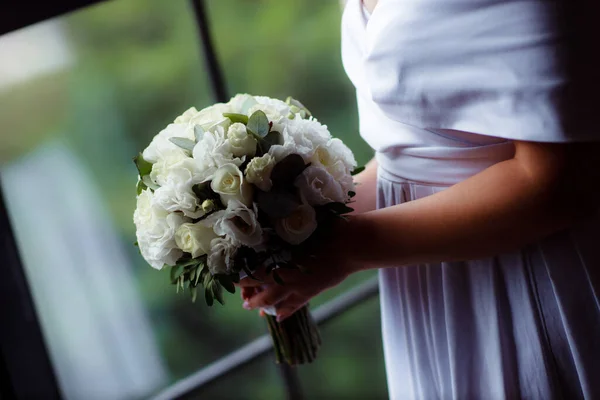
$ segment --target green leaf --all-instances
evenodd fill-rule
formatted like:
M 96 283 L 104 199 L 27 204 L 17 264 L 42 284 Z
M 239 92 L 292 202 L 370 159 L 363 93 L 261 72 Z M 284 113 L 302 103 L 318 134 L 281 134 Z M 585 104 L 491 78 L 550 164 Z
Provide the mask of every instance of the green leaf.
M 186 267 L 199 263 L 199 260 L 197 259 L 181 259 L 183 260 L 179 260 L 176 264 L 178 266 Z
M 202 138 L 204 134 L 204 129 L 199 125 L 195 125 L 194 127 L 194 131 L 195 139 L 196 143 L 200 141 Z
M 180 265 L 176 265 L 176 266 L 171 267 L 170 273 L 170 277 L 171 281 L 174 285 L 178 280 L 181 275 L 184 271 L 184 267 Z
M 195 142 L 189 139 L 176 137 L 169 138 L 169 140 L 174 144 L 181 148 L 186 150 L 193 151 L 194 145 L 195 147 Z
M 257 110 L 249 117 L 247 125 L 247 130 L 254 135 L 259 138 L 263 138 L 269 133 L 270 127 L 268 119 L 265 113 L 261 110 Z
M 206 266 L 206 264 L 202 262 L 203 263 L 198 264 L 197 268 L 196 269 L 196 276 L 194 284 L 194 286 L 198 286 L 198 282 Z
M 273 278 L 276 283 L 280 285 L 284 285 L 285 284 L 284 282 L 277 272 L 278 271 L 273 270 L 272 273 Z
M 223 294 L 221 286 L 218 282 L 213 280 L 212 283 L 212 292 L 214 297 L 217 301 L 223 305 L 225 304 L 223 296 Z
M 230 293 L 234 294 L 235 292 L 235 287 L 232 281 L 228 275 L 218 274 L 220 275 L 215 275 L 221 285 Z
M 212 290 L 211 291 L 210 287 L 205 287 L 205 291 L 204 289 L 205 295 L 205 299 L 206 303 L 209 307 L 213 305 L 214 301 Z
M 342 203 L 334 202 L 326 205 L 327 208 L 332 212 L 336 214 L 341 215 L 349 213 L 354 211 L 355 210 Z
M 285 190 L 273 189 L 268 192 L 256 191 L 256 201 L 259 209 L 272 218 L 283 218 L 288 216 L 302 204 L 297 195 Z
M 351 173 L 352 176 L 354 176 L 365 170 L 365 166 L 359 166 L 361 167 L 356 167 Z
M 143 177 L 151 173 L 152 167 L 152 163 L 149 162 L 144 159 L 142 153 L 139 153 L 136 157 L 132 158 L 135 164 L 138 171 L 140 177 Z
M 293 183 L 297 176 L 303 172 L 310 164 L 306 164 L 301 156 L 297 154 L 290 154 L 274 166 L 271 175 L 271 180 L 275 186 L 282 185 L 289 185 Z
M 197 296 L 197 288 L 195 287 L 191 287 L 190 285 L 190 289 L 191 299 L 193 303 L 195 303 Z
M 246 125 L 248 124 L 249 120 L 248 116 L 243 114 L 231 113 L 223 113 L 223 116 L 230 119 L 232 123 L 236 123 L 236 122 L 245 124 Z
M 139 180 L 136 187 L 136 191 L 137 195 L 140 195 L 142 192 L 143 191 L 147 189 L 147 187 L 145 183 L 141 180 Z
M 258 140 L 258 144 L 260 149 L 261 154 L 266 154 L 269 150 L 272 145 L 277 145 L 282 143 L 282 138 L 280 132 L 275 131 L 271 131 L 263 138 Z

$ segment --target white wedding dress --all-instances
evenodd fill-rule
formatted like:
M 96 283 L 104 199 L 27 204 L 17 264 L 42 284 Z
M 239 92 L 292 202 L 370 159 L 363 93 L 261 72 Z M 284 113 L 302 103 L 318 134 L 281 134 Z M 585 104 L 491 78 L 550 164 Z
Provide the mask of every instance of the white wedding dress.
M 422 198 L 444 189 L 514 155 L 513 140 L 560 142 L 599 140 L 593 96 L 600 92 L 593 57 L 580 64 L 575 50 L 583 50 L 585 41 L 594 37 L 576 36 L 581 25 L 559 26 L 559 16 L 572 24 L 573 14 L 562 1 L 530 0 L 380 0 L 372 15 L 366 15 L 359 0 L 348 0 L 342 22 L 342 51 L 344 66 L 357 91 L 361 134 L 375 150 L 379 163 L 378 196 L 379 208 Z M 600 398 L 600 217 L 594 216 L 576 226 L 517 251 L 483 259 L 383 269 L 380 274 L 384 350 L 390 398 L 398 399 Z M 577 37 L 577 47 L 568 47 L 567 33 Z M 569 4 L 585 4 L 573 0 Z

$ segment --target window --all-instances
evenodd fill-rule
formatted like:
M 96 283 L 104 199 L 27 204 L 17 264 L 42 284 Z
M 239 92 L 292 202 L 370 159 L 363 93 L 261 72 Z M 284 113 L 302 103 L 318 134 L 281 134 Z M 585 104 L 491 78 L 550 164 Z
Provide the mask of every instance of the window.
M 167 282 L 167 271 L 158 272 L 145 265 L 134 246 L 133 222 L 135 170 L 131 159 L 156 133 L 188 106 L 204 107 L 212 103 L 204 61 L 200 52 L 192 7 L 186 2 L 125 0 L 109 1 L 0 36 L 0 173 L 7 206 L 47 347 L 64 398 L 132 399 L 145 398 L 266 332 L 258 316 L 241 309 L 238 296 L 228 296 L 228 306 L 209 309 L 202 303 L 192 304 L 187 295 L 177 294 Z M 301 99 L 337 135 L 352 147 L 361 163 L 373 155 L 358 137 L 354 93 L 341 67 L 339 51 L 339 3 L 316 0 L 302 2 L 218 0 L 207 2 L 217 54 L 223 67 L 229 93 L 243 92 Z M 319 362 L 298 369 L 307 397 L 386 397 L 380 339 L 378 304 L 371 300 L 323 329 L 324 344 Z M 284 398 L 284 391 L 271 358 L 264 358 L 206 390 L 206 398 Z M 363 274 L 315 300 L 315 307 L 372 275 Z

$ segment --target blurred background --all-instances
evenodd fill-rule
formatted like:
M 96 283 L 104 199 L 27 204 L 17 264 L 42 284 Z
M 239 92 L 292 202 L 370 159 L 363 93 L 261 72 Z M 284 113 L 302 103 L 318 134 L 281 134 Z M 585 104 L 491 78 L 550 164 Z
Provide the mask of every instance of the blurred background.
M 266 332 L 266 326 L 256 313 L 243 310 L 238 295 L 227 296 L 227 306 L 208 308 L 202 302 L 192 303 L 187 294 L 177 294 L 168 281 L 168 272 L 150 269 L 137 252 L 132 214 L 135 206 L 136 171 L 131 159 L 167 124 L 192 105 L 199 109 L 213 104 L 190 3 L 183 0 L 111 0 L 0 37 L 0 173 L 10 215 L 45 336 L 64 396 L 70 399 L 144 399 Z M 230 95 L 240 92 L 284 98 L 290 95 L 302 101 L 315 115 L 354 150 L 360 165 L 370 159 L 373 153 L 358 136 L 354 92 L 342 68 L 340 54 L 340 5 L 338 0 L 206 0 L 216 48 Z M 322 328 L 324 344 L 317 363 L 298 368 L 306 398 L 387 398 L 381 343 L 378 299 L 371 299 Z M 286 397 L 272 356 L 262 358 L 202 393 L 202 398 L 275 399 Z M 314 300 L 313 308 L 374 275 L 366 272 Z

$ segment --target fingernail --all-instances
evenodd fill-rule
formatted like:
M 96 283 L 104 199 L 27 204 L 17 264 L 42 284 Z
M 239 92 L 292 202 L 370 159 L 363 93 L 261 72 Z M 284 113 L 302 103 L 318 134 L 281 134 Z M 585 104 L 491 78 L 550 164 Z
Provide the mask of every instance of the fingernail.
M 246 300 L 245 302 L 244 300 L 242 307 L 243 305 L 243 308 L 247 310 L 251 310 L 253 308 L 249 305 L 251 304 Z

